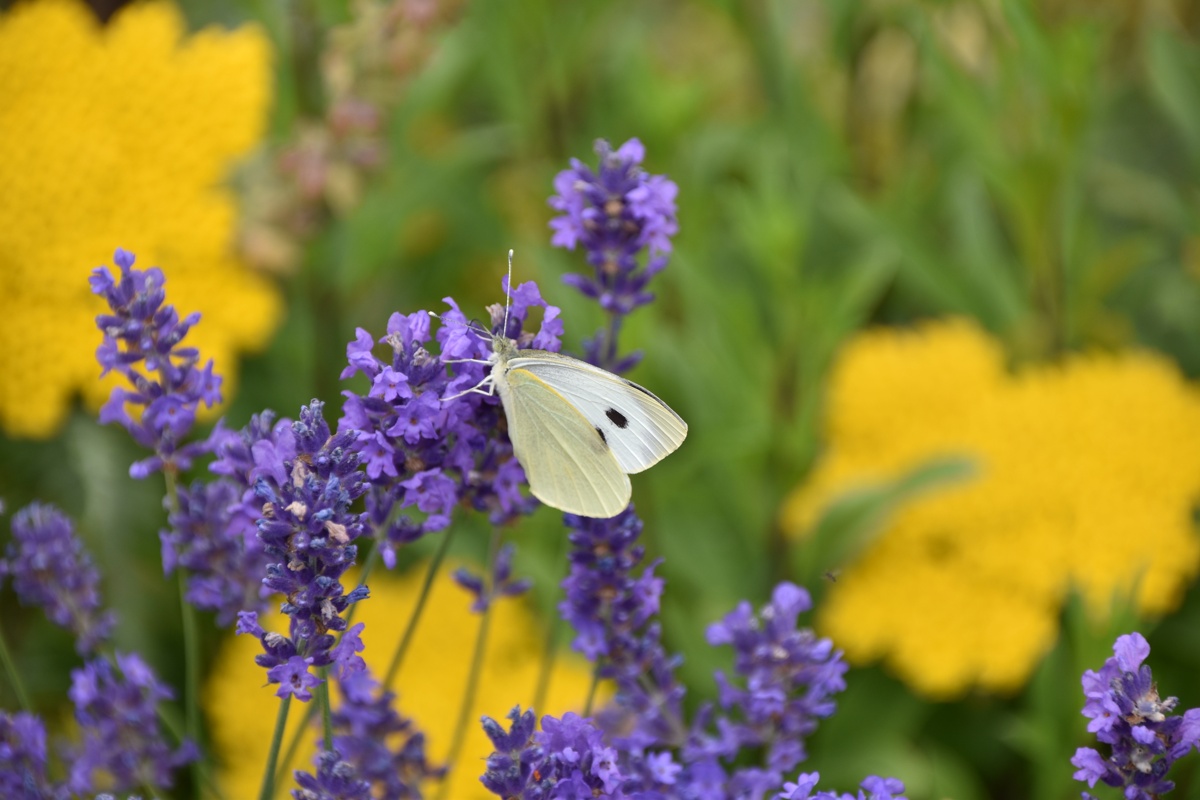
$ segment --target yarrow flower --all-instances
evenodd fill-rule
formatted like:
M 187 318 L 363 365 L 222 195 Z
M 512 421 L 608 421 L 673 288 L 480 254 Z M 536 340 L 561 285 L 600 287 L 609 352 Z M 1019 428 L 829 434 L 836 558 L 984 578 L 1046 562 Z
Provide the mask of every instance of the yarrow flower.
M 614 151 L 607 141 L 599 140 L 594 147 L 601 163 L 597 172 L 573 158 L 570 169 L 559 172 L 554 181 L 556 194 L 549 199 L 551 207 L 563 213 L 550 221 L 553 245 L 573 250 L 582 244 L 594 275 L 568 274 L 563 281 L 595 300 L 610 314 L 609 328 L 584 344 L 586 360 L 614 372 L 625 372 L 641 360 L 638 352 L 618 360 L 617 341 L 622 318 L 637 308 L 653 301 L 654 295 L 646 290 L 650 280 L 666 267 L 672 247 L 671 238 L 678 230 L 675 199 L 678 185 L 664 176 L 647 174 L 640 166 L 646 154 L 643 144 L 634 137 Z M 649 254 L 645 266 L 639 269 L 638 257 L 644 249 Z
M 1189 709 L 1181 715 L 1173 713 L 1179 702 L 1176 697 L 1160 698 L 1149 666 L 1143 663 L 1151 649 L 1142 634 L 1135 632 L 1117 637 L 1112 654 L 1099 671 L 1085 671 L 1082 681 L 1086 701 L 1082 713 L 1089 719 L 1088 730 L 1109 747 L 1108 758 L 1094 748 L 1079 747 L 1070 763 L 1078 768 L 1073 777 L 1093 787 L 1099 782 L 1123 789 L 1124 800 L 1153 800 L 1173 789 L 1175 784 L 1166 777 L 1173 763 L 1200 744 L 1200 708 Z M 1085 790 L 1081 796 L 1086 800 L 1096 800 Z
M 9 575 L 22 604 L 40 606 L 51 620 L 76 635 L 76 649 L 82 655 L 89 654 L 111 635 L 115 620 L 111 612 L 102 609 L 99 593 L 99 573 L 75 532 L 70 519 L 51 505 L 35 503 L 17 512 L 12 521 L 12 539 L 7 547 L 6 560 L 0 561 L 0 576 Z
M 157 714 L 157 704 L 174 696 L 169 688 L 159 682 L 147 664 L 138 655 L 117 653 L 114 664 L 101 657 L 72 672 L 72 686 L 68 694 L 75 707 L 75 717 L 81 731 L 82 742 L 79 748 L 71 753 L 69 785 L 72 792 L 85 793 L 101 788 L 126 791 L 149 787 L 170 788 L 174 770 L 198 757 L 198 749 L 188 741 L 173 750 L 164 740 Z
M 963 458 L 975 467 L 961 479 L 913 496 L 888 514 L 885 525 L 853 562 L 843 565 L 819 612 L 817 629 L 837 641 L 852 664 L 880 659 L 909 685 L 927 696 L 950 699 L 976 686 L 988 691 L 1017 691 L 1058 637 L 1062 602 L 1075 589 L 1098 619 L 1108 615 L 1113 593 L 1131 592 L 1139 614 L 1159 617 L 1175 609 L 1200 568 L 1200 548 L 1191 514 L 1200 484 L 1200 396 L 1169 359 L 1146 351 L 1074 354 L 1054 363 L 1009 370 L 1003 345 L 969 320 L 926 321 L 913 329 L 862 331 L 843 347 L 828 384 L 827 452 L 785 505 L 780 522 L 791 535 L 803 538 L 833 504 L 871 488 L 894 485 L 932 462 Z M 895 597 L 908 597 L 927 613 L 914 614 Z M 933 637 L 942 645 L 936 650 L 920 645 Z
M 264 632 L 254 612 L 241 612 L 237 632 L 257 635 L 266 650 L 255 661 L 268 670 L 268 682 L 281 684 L 280 697 L 292 694 L 305 701 L 316 678 L 308 674 L 308 666 L 328 666 L 333 660 L 334 633 L 346 630 L 346 620 L 341 616 L 350 605 L 368 596 L 365 585 L 346 592 L 339 579 L 355 561 L 358 546 L 353 543 L 365 532 L 365 515 L 348 511 L 351 504 L 366 488 L 358 454 L 352 450 L 353 433 L 332 435 L 321 414 L 324 405 L 316 400 L 302 409 L 298 420 L 292 425 L 296 455 L 265 465 L 256 482 L 256 493 L 265 506 L 257 528 L 266 553 L 271 560 L 263 585 L 285 597 L 281 610 L 290 617 L 289 635 Z
M 280 293 L 268 278 L 249 269 L 233 254 L 233 233 L 238 214 L 227 176 L 237 160 L 253 150 L 266 126 L 273 82 L 270 38 L 261 26 L 247 23 L 229 31 L 213 27 L 193 32 L 176 2 L 153 0 L 125 5 L 103 26 L 88 3 L 78 0 L 43 0 L 5 5 L 0 17 L 0 166 L 0 217 L 8 221 L 0 233 L 0 272 L 6 283 L 0 298 L 0 341 L 5 341 L 5 380 L 0 387 L 0 427 L 13 436 L 49 437 L 60 427 L 78 393 L 94 408 L 107 400 L 113 381 L 97 381 L 91 353 L 79 343 L 94 341 L 93 321 L 99 307 L 82 282 L 89 269 L 113 243 L 122 242 L 152 262 L 171 261 L 164 268 L 206 318 L 203 351 L 231 375 L 237 352 L 265 346 L 283 314 Z
M 165 305 L 164 276 L 160 268 L 133 271 L 134 255 L 119 248 L 113 258 L 121 273 L 118 281 L 103 266 L 94 270 L 89 281 L 93 292 L 104 297 L 113 313 L 97 316 L 96 323 L 105 336 L 96 353 L 104 374 L 114 371 L 124 376 L 134 390 L 116 386 L 99 414 L 101 423 L 115 422 L 125 427 L 138 444 L 156 453 L 153 457 L 133 464 L 129 473 L 138 479 L 160 470 L 177 472 L 189 469 L 195 457 L 207 451 L 205 442 L 181 444 L 193 426 L 199 404 L 210 407 L 221 401 L 221 377 L 215 374 L 211 358 L 203 368 L 197 367 L 201 356 L 196 348 L 182 346 L 182 341 L 200 318 L 195 312 L 181 320 L 172 305 Z M 138 409 L 136 416 L 129 413 L 129 405 Z

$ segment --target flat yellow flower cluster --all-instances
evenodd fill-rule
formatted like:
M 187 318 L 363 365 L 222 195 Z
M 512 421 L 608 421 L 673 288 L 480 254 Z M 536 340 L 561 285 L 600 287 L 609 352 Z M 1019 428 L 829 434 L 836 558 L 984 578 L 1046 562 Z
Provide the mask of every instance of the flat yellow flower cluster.
M 161 266 L 167 276 L 168 300 L 179 304 L 180 312 L 201 311 L 204 320 L 188 338 L 226 377 L 227 396 L 235 351 L 262 346 L 277 324 L 282 307 L 275 287 L 240 263 L 231 251 L 235 225 L 234 197 L 222 183 L 234 160 L 247 153 L 261 137 L 270 95 L 270 46 L 261 29 L 250 25 L 231 32 L 207 29 L 188 37 L 176 7 L 166 2 L 135 3 L 102 28 L 91 11 L 79 0 L 44 0 L 20 4 L 0 17 L 0 354 L 0 429 L 17 436 L 40 437 L 54 434 L 79 392 L 95 407 L 108 395 L 109 386 L 98 383 L 94 352 L 101 339 L 93 318 L 105 308 L 89 291 L 87 276 L 94 267 L 109 263 L 118 245 L 137 254 L 139 267 Z
M 1144 352 L 1069 357 L 1059 364 L 1007 372 L 1002 348 L 971 322 L 946 320 L 906 332 L 883 330 L 864 333 L 846 345 L 831 379 L 826 426 L 827 451 L 808 482 L 791 497 L 782 512 L 785 526 L 802 537 L 828 502 L 850 490 L 898 477 L 939 456 L 967 456 L 975 465 L 974 475 L 909 501 L 888 519 L 884 530 L 831 587 L 818 624 L 856 664 L 882 659 L 907 683 L 928 696 L 947 699 L 974 687 L 999 691 L 1018 689 L 1057 638 L 1060 611 L 1068 591 L 1078 591 L 1093 615 L 1105 615 L 1115 594 L 1131 594 L 1140 613 L 1157 616 L 1176 608 L 1200 561 L 1200 545 L 1190 512 L 1200 493 L 1200 395 L 1165 358 Z
M 445 763 L 457 718 L 480 618 L 469 610 L 472 597 L 449 577 L 459 565 L 443 565 L 432 587 L 428 602 L 393 688 L 398 693 L 397 710 L 426 734 L 427 755 L 433 764 Z M 484 667 L 461 756 L 451 768 L 445 797 L 463 800 L 494 798 L 479 781 L 492 748 L 479 723 L 481 715 L 492 716 L 507 728 L 511 722 L 504 716 L 518 703 L 526 710 L 534 701 L 545 643 L 546 628 L 532 615 L 525 600 L 501 599 L 492 608 Z M 227 640 L 203 696 L 213 738 L 214 753 L 221 766 L 219 781 L 226 798 L 257 798 L 278 708 L 277 686 L 265 686 L 265 671 L 253 662 L 262 649 L 257 639 L 242 635 Z M 387 573 L 371 575 L 369 599 L 358 603 L 353 623 L 363 622 L 364 659 L 375 678 L 382 679 L 418 597 L 426 565 L 421 563 L 399 578 Z M 545 708 L 535 708 L 538 717 L 581 711 L 591 684 L 591 665 L 574 653 L 557 657 L 549 680 Z M 276 798 L 291 798 L 293 770 L 315 771 L 313 760 L 318 729 L 313 729 L 286 772 L 290 779 L 277 787 Z M 305 704 L 292 701 L 285 743 L 289 742 L 306 709 Z M 266 630 L 286 631 L 286 617 L 260 618 Z M 596 703 L 604 703 L 611 693 L 602 686 Z M 348 572 L 342 583 L 352 586 L 358 577 Z M 432 797 L 439 787 L 426 787 Z

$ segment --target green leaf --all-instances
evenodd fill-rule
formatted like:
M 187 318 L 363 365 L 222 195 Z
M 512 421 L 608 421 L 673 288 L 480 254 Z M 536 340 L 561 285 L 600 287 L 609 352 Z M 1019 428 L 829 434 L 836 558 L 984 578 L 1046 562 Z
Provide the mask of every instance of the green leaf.
M 969 459 L 958 457 L 938 457 L 930 460 L 912 469 L 894 480 L 858 488 L 836 498 L 823 509 L 811 533 L 795 551 L 799 563 L 798 573 L 806 584 L 833 568 L 854 560 L 882 531 L 890 516 L 902 506 L 922 495 L 976 475 L 974 465 Z

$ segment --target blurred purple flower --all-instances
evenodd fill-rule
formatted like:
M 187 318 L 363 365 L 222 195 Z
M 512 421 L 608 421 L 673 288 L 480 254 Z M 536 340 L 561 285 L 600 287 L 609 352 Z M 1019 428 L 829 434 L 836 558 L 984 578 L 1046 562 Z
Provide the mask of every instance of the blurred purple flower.
M 454 581 L 471 593 L 474 598 L 471 611 L 475 613 L 483 613 L 497 598 L 509 596 L 518 596 L 528 591 L 532 584 L 528 579 L 512 580 L 512 562 L 515 552 L 515 546 L 508 542 L 497 553 L 490 580 L 486 586 L 483 578 L 473 574 L 465 568 L 460 568 L 452 574 Z
M 314 759 L 317 765 L 316 775 L 298 770 L 294 774 L 298 787 L 292 791 L 293 800 L 372 800 L 371 787 L 370 783 L 360 778 L 352 764 L 344 759 L 337 750 L 320 750 Z
M 137 479 L 165 469 L 178 472 L 188 469 L 195 457 L 208 451 L 205 441 L 181 445 L 194 424 L 196 411 L 201 403 L 209 407 L 221 400 L 221 378 L 213 372 L 212 360 L 199 369 L 199 350 L 180 344 L 200 316 L 197 312 L 180 319 L 173 305 L 165 305 L 164 276 L 160 269 L 133 270 L 134 255 L 118 247 L 113 259 L 121 274 L 118 282 L 105 267 L 95 268 L 89 280 L 93 292 L 106 298 L 112 313 L 98 315 L 96 323 L 105 336 L 96 354 L 104 375 L 114 370 L 130 381 L 133 391 L 116 386 L 100 413 L 100 422 L 122 424 L 138 444 L 155 452 L 154 456 L 131 465 L 130 474 Z M 129 405 L 140 407 L 138 415 L 129 414 Z
M 382 689 L 365 669 L 358 669 L 340 679 L 343 702 L 332 714 L 334 750 L 342 754 L 342 759 L 354 767 L 356 776 L 371 785 L 373 797 L 379 800 L 408 800 L 422 797 L 421 787 L 426 781 L 441 778 L 445 773 L 445 768 L 435 767 L 427 760 L 424 735 L 395 710 L 396 694 Z
M 117 653 L 114 665 L 101 657 L 72 672 L 72 686 L 69 692 L 82 740 L 80 747 L 70 754 L 70 788 L 75 794 L 95 791 L 97 776 L 104 776 L 104 786 L 111 791 L 121 792 L 151 787 L 170 788 L 174 770 L 198 757 L 198 750 L 188 741 L 174 751 L 165 740 L 157 716 L 157 704 L 172 697 L 171 691 L 155 677 L 148 665 L 138 655 Z
M 825 790 L 813 793 L 819 779 L 819 773 L 801 773 L 795 782 L 786 782 L 781 793 L 774 795 L 773 800 L 906 800 L 901 793 L 905 791 L 903 783 L 895 778 L 886 778 L 871 776 L 862 781 L 860 791 L 855 794 L 840 794 L 835 791 Z
M 70 519 L 51 505 L 35 503 L 15 513 L 12 522 L 12 538 L 7 547 L 5 561 L 0 561 L 0 575 L 8 574 L 22 604 L 40 606 L 51 620 L 76 635 L 76 650 L 82 655 L 88 654 L 111 635 L 115 620 L 111 612 L 102 610 L 99 592 L 99 573 L 74 531 Z
M 831 696 L 845 688 L 844 675 L 848 668 L 829 640 L 816 637 L 810 629 L 797 627 L 798 615 L 811 609 L 811 601 L 806 590 L 785 581 L 774 588 L 771 601 L 756 615 L 746 601 L 721 621 L 710 626 L 706 636 L 710 645 L 732 645 L 735 652 L 734 669 L 745 688 L 734 684 L 723 672 L 717 672 L 720 714 L 705 706 L 700 709 L 684 752 L 686 760 L 708 756 L 733 762 L 744 749 L 765 749 L 765 763 L 759 768 L 735 770 L 730 782 L 735 792 L 759 795 L 780 784 L 784 775 L 806 760 L 805 738 L 816 731 L 818 720 L 832 716 L 837 707 Z M 716 733 L 706 732 L 715 718 Z
M 21 712 L 12 714 L 0 711 L 0 796 L 9 800 L 64 800 L 69 796 L 66 787 L 52 784 L 47 777 L 47 752 L 45 727 L 41 719 L 35 715 Z

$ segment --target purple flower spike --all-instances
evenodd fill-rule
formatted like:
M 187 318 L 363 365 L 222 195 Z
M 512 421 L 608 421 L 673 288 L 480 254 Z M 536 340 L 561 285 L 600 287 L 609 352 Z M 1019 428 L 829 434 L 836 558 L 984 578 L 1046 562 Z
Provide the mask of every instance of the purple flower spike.
M 70 519 L 52 506 L 35 503 L 18 512 L 12 520 L 13 538 L 7 548 L 7 561 L 0 561 L 0 575 L 9 575 L 22 604 L 41 606 L 52 621 L 76 634 L 76 650 L 82 655 L 88 655 L 111 634 L 115 621 L 111 612 L 102 610 L 98 588 L 99 574 L 75 533 Z
M 592 720 L 568 712 L 561 720 L 548 716 L 542 719 L 542 731 L 535 733 L 533 713 L 516 707 L 507 715 L 513 724 L 508 732 L 493 719 L 484 717 L 484 728 L 496 750 L 487 760 L 487 770 L 481 779 L 488 790 L 502 797 L 535 800 L 542 798 L 625 798 L 633 796 L 621 791 L 627 779 L 618 764 L 619 752 L 604 743 L 602 733 Z M 648 799 L 657 795 L 637 795 Z
M 299 788 L 293 790 L 292 797 L 296 800 L 371 800 L 371 786 L 369 782 L 360 778 L 353 765 L 344 759 L 337 750 L 321 750 L 315 758 L 317 769 L 315 776 L 309 773 L 297 771 L 295 777 Z
M 520 487 L 525 479 L 506 436 L 499 398 L 469 391 L 484 379 L 484 365 L 463 359 L 485 359 L 491 352 L 491 340 L 478 323 L 471 323 L 451 298 L 445 299 L 450 308 L 437 318 L 441 323 L 434 331 L 429 312 L 391 315 L 385 336 L 377 340 L 361 328 L 347 348 L 348 365 L 341 375 L 345 380 L 361 373 L 371 386 L 364 395 L 347 390 L 338 429 L 354 436 L 353 449 L 361 456 L 369 486 L 365 500 L 368 518 L 379 533 L 384 564 L 394 567 L 396 548 L 448 527 L 453 510 L 459 506 L 488 511 L 493 523 L 502 524 L 537 508 L 537 502 L 522 495 Z M 536 347 L 557 352 L 563 327 L 558 308 L 546 304 L 534 282 L 519 285 L 513 292 L 506 334 L 522 348 Z M 504 325 L 504 306 L 498 303 L 489 309 L 493 333 Z M 539 328 L 525 330 L 532 308 L 543 311 Z
M 618 360 L 616 344 L 622 317 L 655 299 L 647 289 L 650 280 L 665 268 L 672 247 L 671 238 L 678 230 L 675 199 L 678 186 L 664 176 L 647 174 L 640 166 L 646 152 L 638 139 L 631 139 L 615 151 L 607 141 L 599 140 L 594 147 L 601 164 L 596 172 L 573 158 L 570 169 L 559 172 L 554 182 L 556 193 L 548 203 L 562 214 L 550 221 L 553 245 L 573 250 L 581 244 L 594 271 L 593 275 L 569 274 L 563 280 L 600 304 L 611 315 L 609 328 L 584 344 L 587 360 L 617 373 L 631 369 L 641 357 L 637 353 Z M 645 268 L 639 268 L 638 258 L 644 249 L 648 254 Z
M 99 315 L 95 321 L 105 337 L 96 354 L 104 375 L 115 370 L 127 379 L 133 391 L 116 386 L 100 413 L 100 422 L 122 424 L 138 444 L 155 453 L 153 457 L 134 463 L 129 473 L 139 479 L 161 470 L 182 471 L 189 468 L 194 458 L 208 451 L 204 442 L 181 444 L 193 425 L 199 404 L 210 407 L 221 400 L 221 377 L 214 374 L 212 361 L 199 368 L 199 350 L 180 344 L 200 317 L 194 313 L 181 320 L 173 306 L 165 304 L 165 279 L 160 269 L 132 270 L 134 256 L 119 248 L 113 258 L 121 273 L 119 282 L 104 267 L 95 268 L 89 280 L 93 293 L 104 296 L 112 313 Z M 139 413 L 130 415 L 129 406 L 140 408 Z
M 1173 763 L 1200 743 L 1200 708 L 1190 709 L 1180 715 L 1173 713 L 1179 701 L 1174 697 L 1160 698 L 1149 667 L 1143 663 L 1151 650 L 1145 638 L 1137 632 L 1117 637 L 1112 655 L 1098 671 L 1087 670 L 1081 679 L 1086 700 L 1082 714 L 1090 719 L 1088 730 L 1109 747 L 1110 754 L 1106 759 L 1097 749 L 1079 747 L 1070 763 L 1078 769 L 1073 776 L 1093 787 L 1099 782 L 1122 789 L 1125 800 L 1152 800 L 1174 788 L 1174 782 L 1165 777 Z
M 512 560 L 515 553 L 515 546 L 510 543 L 503 546 L 497 554 L 489 586 L 485 588 L 484 579 L 471 573 L 465 568 L 457 569 L 452 577 L 461 586 L 473 595 L 474 599 L 471 609 L 473 613 L 482 613 L 498 598 L 508 596 L 518 596 L 528 591 L 532 584 L 528 579 L 512 580 Z
M 744 790 L 763 783 L 777 787 L 783 776 L 807 758 L 803 740 L 816 730 L 818 720 L 832 716 L 837 706 L 831 697 L 845 688 L 844 675 L 848 668 L 828 639 L 818 638 L 810 629 L 797 627 L 798 615 L 812 606 L 805 590 L 786 582 L 775 587 L 771 602 L 756 615 L 746 601 L 708 630 L 708 642 L 714 645 L 732 645 L 735 651 L 735 670 L 742 685 L 735 684 L 722 671 L 717 673 L 721 714 L 715 715 L 711 709 L 702 709 L 686 750 L 692 755 L 733 759 L 742 747 L 766 747 L 766 763 L 761 770 L 735 772 L 731 783 Z M 709 720 L 716 716 L 716 734 L 705 732 Z
M 356 776 L 372 786 L 373 797 L 389 800 L 403 800 L 421 797 L 421 787 L 426 781 L 443 778 L 446 768 L 433 766 L 426 757 L 424 734 L 415 728 L 412 722 L 397 713 L 394 693 L 383 690 L 364 668 L 341 680 L 343 702 L 332 714 L 334 750 L 342 754 L 343 760 L 354 767 Z
M 783 791 L 773 796 L 773 800 L 906 800 L 901 793 L 905 791 L 903 783 L 895 778 L 885 778 L 870 776 L 862 781 L 860 791 L 856 794 L 843 794 L 830 790 L 814 791 L 819 780 L 819 773 L 801 773 L 795 782 L 786 782 L 783 786 Z
M 9 800 L 65 800 L 69 795 L 66 787 L 53 785 L 47 778 L 47 755 L 45 727 L 41 719 L 31 714 L 0 712 L 0 796 Z
M 199 757 L 196 748 L 189 742 L 172 752 L 160 729 L 156 708 L 159 703 L 172 697 L 170 690 L 158 681 L 149 667 L 137 655 L 117 653 L 115 666 L 105 659 L 96 659 L 72 673 L 73 682 L 69 694 L 82 735 L 82 742 L 78 751 L 70 754 L 70 789 L 77 794 L 89 794 L 97 788 L 94 782 L 98 775 L 104 775 L 105 788 L 120 792 L 150 787 L 171 787 L 175 769 Z
M 366 515 L 349 512 L 350 505 L 366 490 L 352 431 L 332 435 L 321 414 L 322 404 L 316 401 L 302 409 L 286 448 L 263 447 L 255 489 L 263 508 L 257 531 L 269 562 L 263 586 L 284 596 L 281 610 L 290 617 L 289 636 L 276 633 L 258 633 L 265 652 L 256 658 L 258 664 L 268 669 L 269 683 L 281 682 L 280 696 L 290 693 L 301 700 L 309 700 L 312 676 L 299 674 L 301 663 L 319 667 L 334 663 L 334 634 L 346 630 L 345 610 L 368 595 L 365 586 L 346 592 L 339 579 L 356 560 L 358 539 L 365 531 Z M 239 631 L 256 633 L 261 630 L 249 615 L 240 615 Z

